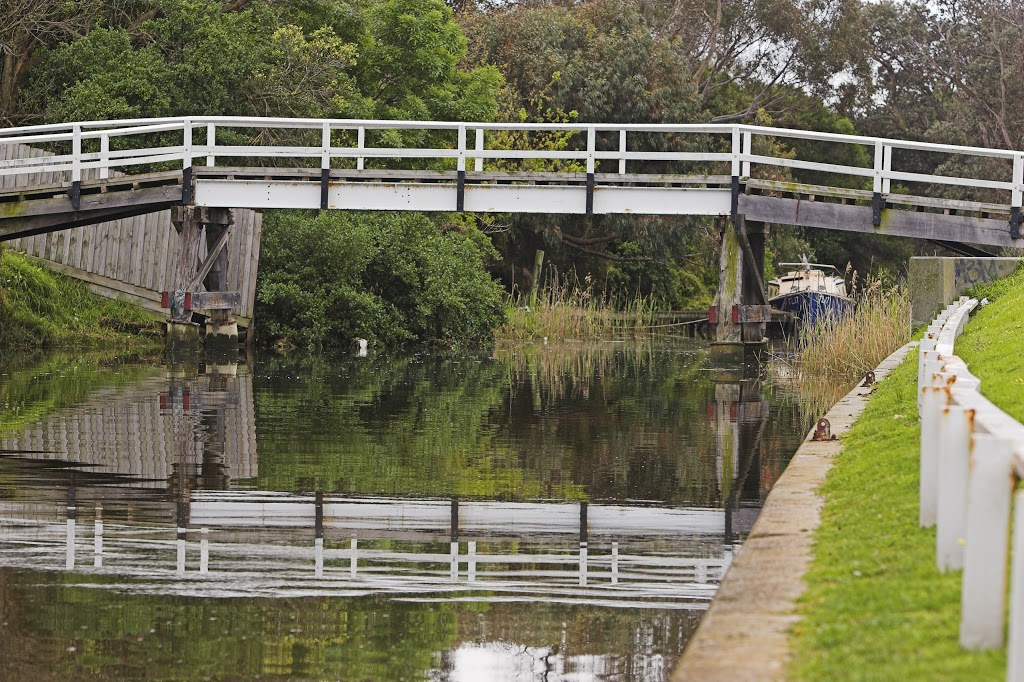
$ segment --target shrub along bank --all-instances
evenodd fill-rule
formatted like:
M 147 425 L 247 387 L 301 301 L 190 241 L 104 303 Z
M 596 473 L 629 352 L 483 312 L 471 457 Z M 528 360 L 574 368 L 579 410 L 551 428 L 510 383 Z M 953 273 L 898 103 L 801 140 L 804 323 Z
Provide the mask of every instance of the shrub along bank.
M 162 334 L 158 323 L 141 309 L 124 302 L 105 299 L 92 293 L 81 283 L 45 268 L 20 253 L 0 250 L 0 353 L 60 347 L 67 348 L 89 348 L 102 346 L 106 349 L 121 352 L 148 352 L 159 348 Z
M 821 491 L 825 498 L 822 523 L 816 534 L 815 556 L 806 578 L 809 587 L 800 608 L 803 619 L 794 630 L 791 677 L 798 680 L 996 680 L 1005 679 L 1006 651 L 966 652 L 958 647 L 961 572 L 939 573 L 935 566 L 935 530 L 918 528 L 918 507 L 920 426 L 916 404 L 916 353 L 912 353 L 892 375 L 881 383 L 862 416 L 844 440 L 844 448 Z M 987 297 L 993 303 L 976 312 L 955 348 L 981 382 L 983 394 L 1018 420 L 1024 419 L 1024 357 L 1008 351 L 1017 345 L 1024 321 L 1024 270 L 1013 276 L 975 291 L 974 297 Z
M 357 336 L 390 347 L 412 344 L 447 347 L 472 346 L 491 339 L 493 331 L 504 319 L 504 292 L 487 273 L 483 262 L 496 254 L 487 237 L 457 216 L 435 219 L 416 213 L 382 213 L 276 211 L 265 215 L 256 312 L 256 328 L 261 344 L 312 351 L 347 348 Z

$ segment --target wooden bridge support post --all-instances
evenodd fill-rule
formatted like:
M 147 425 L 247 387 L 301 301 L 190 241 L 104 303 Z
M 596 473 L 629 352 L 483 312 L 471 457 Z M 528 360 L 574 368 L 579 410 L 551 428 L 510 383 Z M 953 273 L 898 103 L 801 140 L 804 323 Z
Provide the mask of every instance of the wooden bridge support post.
M 715 324 L 715 341 L 716 355 L 731 355 L 738 346 L 741 351 L 742 335 L 741 327 L 732 321 L 732 309 L 742 303 L 743 266 L 742 251 L 735 231 L 732 227 L 728 218 L 722 217 L 717 220 L 720 237 L 720 261 L 718 287 L 715 299 L 715 308 L 717 312 L 717 320 Z
M 738 228 L 744 229 L 750 250 L 744 263 L 745 268 L 742 286 L 742 304 L 747 312 L 766 303 L 764 275 L 765 267 L 765 246 L 767 231 L 765 223 L 744 220 L 740 215 Z M 769 320 L 770 312 L 766 315 L 746 315 L 743 319 L 755 321 L 747 321 L 742 324 L 742 340 L 748 344 L 760 344 L 766 335 L 766 324 Z
M 227 239 L 227 233 L 232 222 L 232 217 L 229 211 L 227 216 L 221 216 L 223 223 L 206 223 L 206 236 L 208 252 L 213 259 L 204 283 L 206 290 L 212 292 L 222 292 L 227 290 L 227 251 L 223 244 Z M 238 342 L 238 328 L 229 308 L 211 309 L 206 326 L 205 344 L 207 351 L 224 352 L 228 353 L 236 351 Z
M 763 279 L 765 242 L 765 228 L 763 223 L 748 222 L 740 215 L 733 220 L 724 217 L 719 220 L 720 240 L 720 260 L 719 283 L 715 301 L 716 320 L 715 325 L 715 341 L 712 346 L 713 357 L 724 360 L 742 361 L 745 348 L 760 345 L 765 337 L 766 323 L 770 317 L 765 296 Z
M 189 285 L 195 273 L 199 252 L 201 227 L 197 219 L 197 210 L 190 207 L 179 207 L 172 212 L 172 222 L 178 233 L 178 252 L 173 273 L 169 304 L 170 314 L 167 324 L 166 345 L 170 350 L 195 350 L 199 344 L 199 335 L 198 328 L 191 324 L 191 311 L 185 300 Z
M 186 207 L 178 208 L 173 220 L 174 225 L 179 234 L 178 251 L 169 298 L 170 315 L 168 323 L 167 344 L 170 349 L 196 349 L 199 342 L 199 329 L 191 323 L 193 309 L 209 309 L 211 313 L 205 341 L 208 350 L 236 349 L 238 337 L 237 325 L 231 316 L 232 300 L 237 304 L 238 292 L 226 292 L 227 259 L 226 246 L 228 231 L 233 222 L 233 212 L 227 208 Z M 207 257 L 203 263 L 199 263 L 200 246 L 204 231 L 206 235 Z M 204 282 L 208 292 L 200 294 L 199 289 Z

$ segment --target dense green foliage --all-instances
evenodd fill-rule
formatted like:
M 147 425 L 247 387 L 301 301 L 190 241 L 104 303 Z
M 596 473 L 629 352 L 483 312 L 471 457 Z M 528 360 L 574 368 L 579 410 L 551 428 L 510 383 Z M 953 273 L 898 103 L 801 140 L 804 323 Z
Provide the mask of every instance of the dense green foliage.
M 26 256 L 8 250 L 0 252 L 0 353 L 56 347 L 93 347 L 99 345 L 128 352 L 151 350 L 157 346 L 160 333 L 157 322 L 139 309 L 126 303 L 104 299 L 91 293 L 83 284 L 34 263 Z
M 504 294 L 483 268 L 483 263 L 494 251 L 480 233 L 456 223 L 445 226 L 420 214 L 324 212 L 317 215 L 299 212 L 274 212 L 265 217 L 257 313 L 261 336 L 305 349 L 344 348 L 358 337 L 392 346 L 414 342 L 448 347 L 474 345 L 491 338 L 492 331 L 502 320 Z
M 1005 651 L 967 652 L 959 647 L 960 573 L 939 573 L 935 567 L 935 530 L 918 528 L 918 458 L 920 431 L 916 402 L 916 354 L 912 353 L 880 386 L 848 435 L 822 490 L 825 500 L 821 525 L 816 532 L 814 558 L 806 577 L 808 588 L 800 607 L 802 620 L 795 628 L 790 676 L 794 679 L 842 681 L 863 680 L 1002 680 L 1005 675 Z
M 51 121 L 198 114 L 430 119 L 488 119 L 495 114 L 494 92 L 501 80 L 493 66 L 462 72 L 456 67 L 466 50 L 466 41 L 452 21 L 450 10 L 439 0 L 386 0 L 379 2 L 295 3 L 242 3 L 240 11 L 225 11 L 224 4 L 215 0 L 167 0 L 159 3 L 159 12 L 133 27 L 98 27 L 79 40 L 42 50 L 25 94 L 25 107 Z

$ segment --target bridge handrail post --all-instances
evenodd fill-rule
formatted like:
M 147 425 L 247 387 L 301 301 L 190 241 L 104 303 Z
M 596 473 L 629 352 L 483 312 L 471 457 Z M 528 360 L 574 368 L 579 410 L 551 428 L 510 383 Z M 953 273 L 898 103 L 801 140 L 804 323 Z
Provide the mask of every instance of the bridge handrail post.
M 1013 172 L 1011 196 L 1010 223 L 1010 234 L 1012 239 L 1018 239 L 1020 236 L 1020 227 L 1023 219 L 1021 213 L 1024 200 L 1024 154 L 1016 154 L 1013 159 Z
M 331 138 L 331 126 L 329 121 L 324 121 L 322 125 L 321 136 L 321 167 L 320 190 L 320 209 L 325 210 L 329 208 L 329 194 Z
M 1011 205 L 1015 207 L 1021 207 L 1024 202 L 1024 154 L 1016 154 L 1013 160 L 1013 179 L 1014 189 L 1012 190 Z
M 892 145 L 883 145 L 882 176 L 882 187 L 881 191 L 883 195 L 889 195 L 891 188 L 891 180 L 888 176 L 889 171 L 892 169 Z
M 880 140 L 875 142 L 873 186 L 873 192 L 877 194 L 881 194 L 883 190 L 883 177 L 885 150 L 885 146 Z
M 357 149 L 361 151 L 365 148 L 365 133 L 366 131 L 365 126 L 359 126 L 357 130 Z M 365 162 L 365 157 L 361 156 L 357 156 L 357 170 L 364 170 Z
M 79 210 L 81 201 L 81 169 L 82 157 L 81 136 L 82 132 L 80 124 L 75 124 L 72 129 L 72 185 L 70 195 L 70 200 L 74 211 Z
M 627 133 L 626 129 L 620 129 L 619 142 L 619 150 L 622 155 L 619 161 L 619 174 L 623 176 L 626 172 L 626 160 L 625 155 L 627 151 Z
M 742 140 L 741 155 L 745 156 L 752 154 L 752 133 L 749 131 L 743 131 L 742 136 Z M 741 160 L 741 170 L 740 175 L 749 179 L 751 171 L 751 164 L 749 160 Z
M 99 179 L 105 179 L 109 178 L 110 169 L 109 164 L 109 136 L 105 133 L 100 136 L 100 160 L 101 164 L 99 170 Z
M 207 123 L 207 137 L 206 144 L 208 149 L 208 153 L 206 159 L 206 165 L 209 167 L 214 167 L 216 162 L 216 158 L 212 151 L 216 144 L 216 123 Z
M 467 130 L 465 125 L 459 125 L 457 133 L 457 149 L 458 153 L 457 160 L 457 171 L 465 172 L 466 168 L 467 134 Z
M 741 173 L 741 134 L 739 126 L 733 126 L 731 133 L 731 149 L 732 153 L 731 170 L 730 175 L 735 178 L 739 177 Z
M 483 128 L 476 128 L 475 149 L 478 153 L 484 152 L 485 132 Z M 474 160 L 474 170 L 477 172 L 482 172 L 484 161 L 481 153 Z
M 595 170 L 596 129 L 594 126 L 587 126 L 587 152 L 586 171 L 588 175 L 594 174 Z
M 876 140 L 874 146 L 873 182 L 872 213 L 872 224 L 876 227 L 881 226 L 881 214 L 884 202 L 883 193 L 885 167 L 886 147 L 882 140 Z
M 193 124 L 191 118 L 185 118 L 183 122 L 183 156 L 182 160 L 183 166 L 183 170 L 188 169 L 192 167 L 192 149 L 193 141 L 192 137 L 193 129 Z
M 330 170 L 331 133 L 331 127 L 329 121 L 324 121 L 322 126 L 321 145 L 321 169 Z

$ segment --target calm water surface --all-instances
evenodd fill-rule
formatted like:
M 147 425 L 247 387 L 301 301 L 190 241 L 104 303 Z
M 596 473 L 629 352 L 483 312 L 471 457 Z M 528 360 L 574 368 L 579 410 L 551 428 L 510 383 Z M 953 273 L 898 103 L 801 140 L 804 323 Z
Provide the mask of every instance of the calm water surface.
M 0 678 L 7 680 L 665 680 L 808 424 L 779 378 L 747 379 L 712 367 L 703 348 L 692 345 L 607 345 L 498 348 L 492 356 L 348 358 L 318 362 L 270 360 L 249 366 L 111 364 L 88 356 L 58 356 L 0 372 Z

